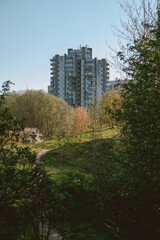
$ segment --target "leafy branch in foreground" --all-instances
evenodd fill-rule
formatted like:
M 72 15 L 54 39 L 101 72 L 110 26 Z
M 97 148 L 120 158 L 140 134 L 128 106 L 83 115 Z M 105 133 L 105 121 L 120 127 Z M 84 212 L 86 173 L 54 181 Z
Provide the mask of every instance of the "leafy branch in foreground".
M 23 148 L 17 144 L 20 133 L 24 128 L 24 123 L 16 120 L 10 113 L 8 109 L 4 105 L 6 96 L 9 92 L 11 82 L 7 81 L 2 86 L 0 98 L 0 213 L 1 211 L 0 220 L 0 239 L 32 239 L 36 240 L 40 239 L 40 233 L 48 239 L 49 232 L 55 223 L 55 218 L 51 217 L 55 208 L 55 199 L 54 184 L 46 173 L 42 165 L 43 164 L 35 164 L 36 154 L 27 147 Z M 46 224 L 48 225 L 45 235 L 43 230 L 46 226 Z
M 122 51 L 118 54 L 124 65 L 124 70 L 127 75 L 129 80 L 123 85 L 122 92 L 122 108 L 124 124 L 122 128 L 120 142 L 123 154 L 122 155 L 121 163 L 123 167 L 124 174 L 122 179 L 123 187 L 123 193 L 128 200 L 129 204 L 128 208 L 126 207 L 123 218 L 128 218 L 128 229 L 130 229 L 130 234 L 134 233 L 134 237 L 137 239 L 158 239 L 158 235 L 160 219 L 159 207 L 160 177 L 160 93 L 160 10 L 158 10 L 157 19 L 154 25 L 146 24 L 145 26 L 147 34 L 135 39 L 133 44 L 131 43 L 128 47 L 130 54 L 126 56 Z

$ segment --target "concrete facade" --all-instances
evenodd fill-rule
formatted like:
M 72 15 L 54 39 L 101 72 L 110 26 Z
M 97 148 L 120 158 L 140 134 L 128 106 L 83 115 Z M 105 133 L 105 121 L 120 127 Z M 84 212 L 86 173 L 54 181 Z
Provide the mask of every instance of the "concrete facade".
M 64 54 L 64 56 L 55 55 L 51 60 L 50 58 L 51 64 L 51 73 L 50 84 L 48 87 L 48 93 L 52 94 L 68 102 L 72 106 L 85 106 L 93 99 L 97 99 L 99 95 L 106 91 L 109 80 L 109 65 L 105 59 L 99 60 L 96 58 L 92 59 L 92 48 L 90 48 L 86 47 L 81 47 L 78 49 L 68 49 L 68 54 Z

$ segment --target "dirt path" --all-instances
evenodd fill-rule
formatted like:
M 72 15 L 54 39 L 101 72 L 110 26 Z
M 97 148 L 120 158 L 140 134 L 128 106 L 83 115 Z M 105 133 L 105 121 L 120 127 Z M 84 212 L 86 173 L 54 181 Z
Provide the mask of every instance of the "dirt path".
M 45 149 L 41 151 L 37 154 L 36 159 L 36 163 L 39 164 L 40 162 L 41 156 L 45 154 L 45 153 L 49 151 L 50 150 Z
M 62 240 L 62 238 L 54 229 L 53 231 L 49 237 L 49 240 Z

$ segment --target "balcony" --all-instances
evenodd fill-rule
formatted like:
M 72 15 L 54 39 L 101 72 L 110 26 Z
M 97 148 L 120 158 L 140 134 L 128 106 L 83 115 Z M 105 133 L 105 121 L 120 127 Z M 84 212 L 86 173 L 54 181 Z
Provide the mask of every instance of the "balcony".
M 56 70 L 54 68 L 50 68 L 51 72 L 55 74 L 56 74 Z
M 91 72 L 85 72 L 84 75 L 87 76 L 92 76 L 95 75 Z
M 52 75 L 51 79 L 55 79 L 56 78 L 56 74 L 53 74 L 53 72 L 51 72 L 51 76 Z

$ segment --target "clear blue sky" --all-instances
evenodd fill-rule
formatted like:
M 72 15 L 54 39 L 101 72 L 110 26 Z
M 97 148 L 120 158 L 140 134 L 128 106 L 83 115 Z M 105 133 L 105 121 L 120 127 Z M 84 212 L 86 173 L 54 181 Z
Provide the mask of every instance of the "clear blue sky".
M 62 55 L 66 53 L 68 48 L 76 48 L 80 45 L 87 45 L 93 49 L 93 57 L 104 58 L 105 56 L 109 56 L 109 50 L 106 44 L 106 40 L 112 47 L 116 46 L 117 39 L 113 34 L 111 24 L 120 25 L 120 18 L 122 14 L 118 0 L 0 0 L 0 86 L 5 80 L 10 80 L 16 84 L 11 90 L 25 90 L 28 86 L 28 89 L 43 89 L 47 92 L 47 87 L 50 82 L 50 64 L 49 60 L 53 55 L 58 54 Z M 111 70 L 111 75 L 110 79 L 113 80 L 115 76 L 114 70 Z

